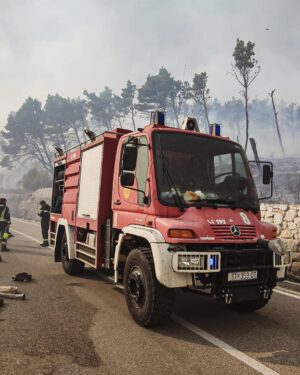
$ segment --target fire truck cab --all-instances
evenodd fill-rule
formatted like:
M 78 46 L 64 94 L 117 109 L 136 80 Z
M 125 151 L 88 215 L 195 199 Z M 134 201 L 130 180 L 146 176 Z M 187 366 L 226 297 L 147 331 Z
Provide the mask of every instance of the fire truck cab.
M 129 311 L 135 321 L 142 326 L 152 326 L 167 320 L 172 311 L 175 287 L 205 293 L 225 302 L 230 307 L 239 311 L 253 311 L 266 305 L 278 280 L 284 279 L 289 261 L 289 255 L 281 240 L 277 238 L 276 227 L 260 220 L 259 200 L 245 153 L 239 144 L 219 135 L 218 126 L 212 126 L 213 134 L 200 133 L 195 119 L 190 118 L 185 121 L 182 129 L 171 128 L 164 125 L 164 114 L 157 111 L 151 114 L 151 124 L 134 132 L 120 128 L 107 132 L 67 152 L 61 152 L 54 161 L 54 174 L 50 237 L 55 249 L 55 262 L 61 262 L 66 273 L 73 275 L 81 274 L 86 266 L 102 271 L 111 276 L 116 283 L 122 282 Z M 265 186 L 272 183 L 272 165 L 264 161 L 259 169 Z

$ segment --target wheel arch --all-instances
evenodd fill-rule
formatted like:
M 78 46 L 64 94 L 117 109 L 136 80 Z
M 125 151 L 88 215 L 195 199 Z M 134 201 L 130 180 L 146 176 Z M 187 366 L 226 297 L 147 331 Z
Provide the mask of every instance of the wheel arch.
M 114 278 L 115 282 L 118 282 L 119 271 L 119 267 L 123 255 L 127 256 L 133 248 L 147 246 L 151 251 L 153 259 L 155 272 L 157 280 L 162 284 L 168 287 L 182 287 L 193 284 L 191 283 L 191 274 L 175 273 L 172 267 L 172 261 L 173 253 L 168 250 L 169 245 L 165 241 L 164 237 L 157 229 L 145 227 L 137 225 L 128 225 L 122 229 L 122 231 L 119 236 L 114 256 Z M 132 239 L 137 240 L 137 245 L 128 251 L 126 248 L 126 240 L 128 240 L 128 236 L 132 236 Z
M 74 238 L 74 227 L 73 227 L 69 225 L 68 224 L 67 220 L 63 219 L 59 219 L 57 226 L 57 229 L 55 239 L 55 245 L 54 249 L 55 257 L 55 262 L 60 262 L 61 260 L 61 242 L 63 238 L 64 234 L 66 234 L 66 237 L 68 245 L 68 251 L 69 259 L 71 259 L 75 258 Z

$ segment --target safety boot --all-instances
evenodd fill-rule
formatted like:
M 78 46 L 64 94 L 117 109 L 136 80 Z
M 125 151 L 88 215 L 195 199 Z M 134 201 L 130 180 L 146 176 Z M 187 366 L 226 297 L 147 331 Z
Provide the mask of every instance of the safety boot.
M 49 243 L 48 240 L 44 240 L 43 243 L 40 244 L 41 247 L 49 247 Z
M 7 244 L 6 243 L 2 243 L 1 246 L 1 251 L 4 252 L 11 251 L 7 248 Z

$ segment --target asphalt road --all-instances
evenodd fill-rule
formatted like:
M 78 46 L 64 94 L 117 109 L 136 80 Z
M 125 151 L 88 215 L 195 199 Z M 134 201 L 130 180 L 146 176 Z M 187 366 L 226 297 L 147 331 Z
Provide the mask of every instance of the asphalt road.
M 5 300 L 5 306 L 0 309 L 0 375 L 52 374 L 71 375 L 84 374 L 247 374 L 300 374 L 300 292 L 298 285 L 285 283 L 273 296 L 269 304 L 261 311 L 249 314 L 241 314 L 231 311 L 224 305 L 206 297 L 188 293 L 177 292 L 175 313 L 171 322 L 162 327 L 150 330 L 137 326 L 129 315 L 121 289 L 102 279 L 90 270 L 86 270 L 83 277 L 72 277 L 64 274 L 61 265 L 53 262 L 53 250 L 39 248 L 40 230 L 39 225 L 14 220 L 13 226 L 15 237 L 9 241 L 10 253 L 1 253 L 3 260 L 0 264 L 0 285 L 14 285 L 11 276 L 18 272 L 26 271 L 33 275 L 34 280 L 29 283 L 18 283 L 19 289 L 26 294 L 26 300 Z

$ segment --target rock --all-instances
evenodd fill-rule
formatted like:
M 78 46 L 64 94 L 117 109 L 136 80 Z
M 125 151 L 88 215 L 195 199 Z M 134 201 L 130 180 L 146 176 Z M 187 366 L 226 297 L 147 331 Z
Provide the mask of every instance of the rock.
M 290 239 L 292 236 L 291 231 L 287 228 L 288 229 L 283 229 L 281 233 L 281 237 L 283 238 Z
M 295 252 L 297 248 L 298 243 L 299 242 L 292 239 L 288 239 L 290 240 L 284 240 L 284 241 L 287 245 L 287 249 L 292 252 Z
M 288 222 L 288 228 L 294 232 L 294 230 L 296 230 L 295 233 L 298 233 L 298 229 L 295 223 L 293 222 Z
M 289 222 L 293 221 L 297 214 L 297 212 L 295 210 L 291 209 L 289 210 L 288 210 L 284 218 L 284 220 Z
M 266 211 L 264 214 L 264 218 L 269 218 L 274 216 L 274 212 L 272 211 Z
M 294 220 L 294 222 L 298 227 L 299 225 L 299 230 L 300 228 L 300 217 L 296 217 Z
M 283 218 L 282 214 L 278 213 L 277 212 L 274 216 L 274 223 L 275 225 L 279 225 L 282 224 L 283 220 Z
M 288 205 L 284 204 L 275 204 L 270 207 L 273 207 L 273 210 L 275 210 L 279 212 L 280 210 L 280 212 L 284 212 L 288 210 Z

